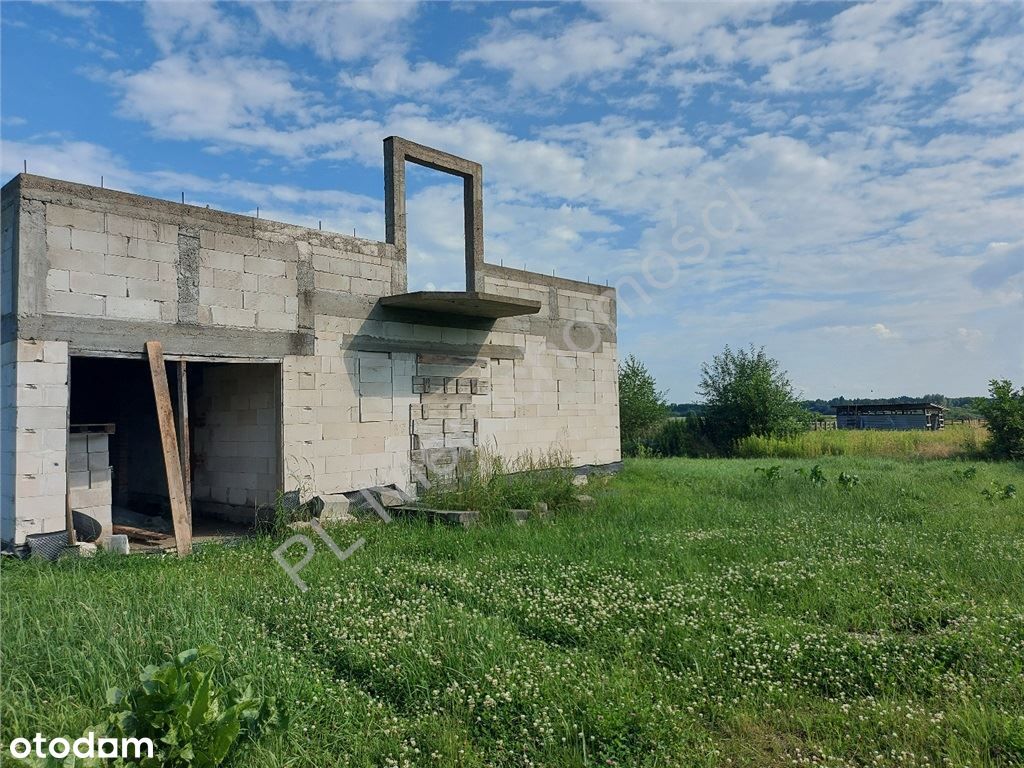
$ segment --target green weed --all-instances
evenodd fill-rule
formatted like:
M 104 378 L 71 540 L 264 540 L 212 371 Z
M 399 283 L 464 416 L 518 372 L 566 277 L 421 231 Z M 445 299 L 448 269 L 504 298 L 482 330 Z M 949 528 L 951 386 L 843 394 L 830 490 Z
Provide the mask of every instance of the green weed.
M 464 456 L 455 472 L 446 477 L 435 478 L 431 486 L 420 494 L 420 502 L 427 507 L 443 509 L 479 511 L 485 519 L 508 520 L 508 511 L 514 509 L 533 509 L 538 502 L 547 503 L 551 509 L 576 507 L 571 456 L 557 448 L 545 454 L 526 454 L 510 460 L 484 449 Z
M 143 768 L 214 768 L 222 764 L 240 737 L 255 738 L 262 730 L 286 728 L 286 720 L 273 697 L 262 698 L 253 693 L 252 686 L 238 683 L 219 684 L 215 678 L 216 666 L 224 657 L 214 645 L 183 651 L 164 664 L 147 666 L 140 675 L 139 685 L 126 691 L 116 688 L 108 689 L 107 700 L 113 711 L 106 722 L 92 730 L 105 736 L 119 738 L 150 738 L 157 746 L 156 754 L 139 762 Z

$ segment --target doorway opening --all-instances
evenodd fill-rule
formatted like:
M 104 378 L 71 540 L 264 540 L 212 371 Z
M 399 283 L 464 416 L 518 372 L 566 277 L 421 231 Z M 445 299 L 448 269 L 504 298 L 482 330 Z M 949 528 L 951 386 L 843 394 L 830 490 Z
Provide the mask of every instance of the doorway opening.
M 167 481 L 150 370 L 146 359 L 71 357 L 68 467 L 70 494 L 76 530 L 82 525 L 87 541 L 90 534 L 126 533 L 134 549 L 174 547 L 174 538 Z M 180 386 L 180 362 L 165 362 L 179 445 L 186 436 L 189 450 L 180 452 L 186 492 L 191 504 L 193 542 L 242 534 L 254 528 L 260 508 L 271 504 L 281 483 L 280 364 L 268 363 L 186 362 L 184 387 Z M 182 389 L 187 418 L 182 420 Z

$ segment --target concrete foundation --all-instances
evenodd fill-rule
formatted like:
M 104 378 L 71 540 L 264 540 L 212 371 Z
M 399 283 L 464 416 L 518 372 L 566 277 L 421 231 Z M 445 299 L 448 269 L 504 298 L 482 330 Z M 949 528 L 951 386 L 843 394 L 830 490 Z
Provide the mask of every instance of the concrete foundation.
M 85 384 L 69 374 L 83 357 L 142 360 L 145 341 L 160 340 L 170 367 L 188 359 L 194 502 L 243 510 L 272 501 L 279 490 L 326 496 L 389 483 L 409 490 L 481 447 L 510 458 L 557 448 L 580 465 L 619 461 L 614 290 L 600 286 L 491 265 L 484 262 L 480 166 L 397 138 L 385 145 L 387 242 L 378 242 L 24 174 L 3 186 L 2 201 L 0 396 L 0 519 L 3 541 L 22 542 L 27 534 L 63 530 L 74 394 Z M 464 177 L 467 191 L 467 289 L 475 293 L 450 312 L 451 296 L 382 302 L 406 291 L 404 164 L 407 160 Z M 138 402 L 120 410 L 109 452 L 112 494 L 140 484 L 120 475 L 153 473 L 151 487 L 164 494 L 152 396 L 143 377 Z M 117 441 L 131 446 L 153 443 L 154 466 L 140 468 L 118 458 Z

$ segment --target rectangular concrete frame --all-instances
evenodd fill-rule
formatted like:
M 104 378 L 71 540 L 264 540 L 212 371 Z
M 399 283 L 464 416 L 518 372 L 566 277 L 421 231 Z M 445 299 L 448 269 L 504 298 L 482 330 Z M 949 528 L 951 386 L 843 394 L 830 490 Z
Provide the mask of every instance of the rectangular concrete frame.
M 508 458 L 560 446 L 580 467 L 619 461 L 615 291 L 603 286 L 488 264 L 483 261 L 481 172 L 478 164 L 392 136 L 385 143 L 386 243 L 21 173 L 2 188 L 2 311 L 0 465 L 0 518 L 3 540 L 23 541 L 25 534 L 63 529 L 70 356 L 143 358 L 146 341 L 161 340 L 168 360 L 279 364 L 271 401 L 279 415 L 277 442 L 280 489 L 332 494 L 391 483 L 409 488 L 416 464 L 441 445 L 469 451 L 481 445 Z M 389 308 L 381 300 L 406 292 L 405 160 L 461 176 L 465 182 L 467 288 L 478 296 L 504 297 L 492 315 L 514 305 L 532 313 L 507 316 L 460 315 L 438 306 Z
M 385 175 L 385 212 L 386 242 L 395 246 L 398 257 L 405 263 L 407 256 L 406 182 L 405 163 L 410 162 L 463 179 L 466 280 L 466 291 L 473 291 L 476 287 L 476 273 L 484 263 L 483 208 L 483 167 L 478 163 L 394 136 L 384 139 Z M 399 292 L 404 292 L 408 287 L 403 285 Z

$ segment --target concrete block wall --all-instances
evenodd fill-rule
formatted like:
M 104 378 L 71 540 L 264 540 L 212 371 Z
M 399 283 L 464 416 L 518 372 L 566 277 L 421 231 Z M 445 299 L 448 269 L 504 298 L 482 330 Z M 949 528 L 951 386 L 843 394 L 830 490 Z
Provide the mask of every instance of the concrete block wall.
M 4 510 L 0 517 L 4 522 L 3 540 L 23 541 L 26 534 L 65 530 L 67 410 L 68 386 L 68 345 L 63 342 L 18 340 L 4 345 L 4 432 L 14 436 L 14 452 L 5 451 L 5 480 L 13 469 L 13 483 L 4 494 Z M 9 408 L 12 389 L 15 408 Z M 12 489 L 14 498 L 8 495 Z
M 552 281 L 561 284 L 548 287 L 538 283 L 535 279 L 511 277 L 512 270 L 506 270 L 501 278 L 486 273 L 481 278 L 485 291 L 506 296 L 541 301 L 540 316 L 582 323 L 607 324 L 614 323 L 614 291 L 594 285 L 585 290 L 572 288 L 568 285 L 571 281 Z
M 279 241 L 202 229 L 199 233 L 200 256 L 198 321 L 202 324 L 245 327 L 266 330 L 293 331 L 297 329 L 298 307 L 298 290 L 297 273 L 298 249 L 294 241 Z
M 16 413 L 17 395 L 16 382 L 18 345 L 14 334 L 16 285 L 14 273 L 15 253 L 18 219 L 18 200 L 13 196 L 3 199 L 0 209 L 0 312 L 2 336 L 0 336 L 0 539 L 7 541 L 13 537 L 15 518 L 16 456 Z
M 571 454 L 575 464 L 602 464 L 619 460 L 617 370 L 614 345 L 605 344 L 601 353 L 570 351 L 550 348 L 543 340 L 527 339 L 525 359 L 501 361 L 491 368 L 491 411 L 480 410 L 479 442 L 510 458 L 522 454 L 544 455 L 554 447 Z
M 0 540 L 7 541 L 13 539 L 15 526 L 15 505 L 17 472 L 16 465 L 17 458 L 16 449 L 17 436 L 16 427 L 16 408 L 17 340 L 0 343 Z
M 346 337 L 366 329 L 365 319 L 317 315 L 315 319 L 315 355 L 285 357 L 283 368 L 283 451 L 286 489 L 326 494 L 342 492 L 375 485 L 395 483 L 404 488 L 409 484 L 409 408 L 418 397 L 412 394 L 415 355 L 403 352 L 369 353 L 342 349 Z
M 273 503 L 276 490 L 280 487 L 278 457 L 279 408 L 277 403 L 279 368 L 273 365 L 223 365 L 205 366 L 200 385 L 193 388 L 191 405 L 193 442 L 193 498 L 197 501 L 206 501 L 241 507 L 252 507 Z
M 393 260 L 381 243 L 338 236 L 323 235 L 309 238 L 308 247 L 314 275 L 314 285 L 316 289 L 373 297 L 388 295 L 391 291 L 394 267 Z
M 479 449 L 479 416 L 492 413 L 492 389 L 500 364 L 507 361 L 474 356 L 443 355 L 423 353 L 416 355 L 416 375 L 413 380 L 413 392 L 419 394 L 419 402 L 411 407 L 410 417 L 412 478 L 417 485 L 450 475 L 467 454 Z
M 492 413 L 480 426 L 481 444 L 496 445 L 501 453 L 531 452 L 542 453 L 555 444 L 572 455 L 575 463 L 606 463 L 620 459 L 616 345 L 614 340 L 615 312 L 614 291 L 600 286 L 500 268 L 491 268 L 477 279 L 491 292 L 515 297 L 539 299 L 538 291 L 543 290 L 542 308 L 538 316 L 546 316 L 548 323 L 546 335 L 512 336 L 512 343 L 525 349 L 524 358 L 508 361 L 505 366 L 512 378 L 492 378 Z M 507 335 L 491 333 L 491 343 L 508 343 Z
M 488 275 L 483 275 L 483 291 L 510 297 L 527 299 L 541 302 L 540 315 L 548 316 L 550 309 L 549 301 L 550 293 L 545 287 L 534 284 L 524 280 L 518 280 L 507 277 L 496 277 Z
M 620 460 L 616 344 L 605 340 L 607 319 L 614 314 L 614 299 L 596 285 L 590 292 L 532 284 L 524 280 L 504 280 L 504 294 L 530 298 L 551 297 L 545 327 L 554 329 L 553 339 L 532 332 L 528 322 L 497 323 L 494 330 L 374 319 L 369 309 L 355 317 L 315 316 L 314 357 L 286 357 L 284 380 L 286 485 L 311 492 L 332 493 L 389 482 L 412 489 L 413 475 L 420 476 L 427 451 L 481 446 L 511 459 L 526 454 L 547 455 L 554 447 L 578 464 L 603 464 Z M 348 351 L 345 345 L 358 336 L 423 346 L 420 353 Z M 521 357 L 448 357 L 433 351 L 448 344 L 483 349 L 511 348 L 521 351 Z M 569 349 L 559 330 L 563 322 L 585 326 L 583 349 Z
M 46 275 L 46 310 L 52 314 L 176 323 L 178 293 L 176 264 L 178 257 L 178 229 L 176 225 L 57 203 L 45 203 L 45 239 L 49 266 Z
M 558 317 L 581 323 L 608 323 L 613 321 L 614 310 L 612 299 L 607 295 L 597 295 L 560 288 L 557 291 Z
M 284 451 L 287 488 L 328 494 L 371 485 L 392 483 L 411 489 L 413 463 L 423 467 L 424 450 L 484 447 L 511 459 L 526 454 L 547 455 L 553 447 L 571 455 L 576 464 L 602 464 L 619 460 L 616 350 L 614 344 L 605 343 L 600 352 L 570 351 L 550 348 L 545 339 L 516 333 L 402 324 L 402 337 L 431 334 L 440 340 L 448 330 L 472 334 L 478 345 L 519 345 L 525 350 L 523 359 L 447 357 L 434 354 L 357 352 L 344 350 L 344 340 L 357 332 L 390 336 L 391 324 L 319 315 L 316 320 L 316 356 L 286 358 L 284 369 Z

